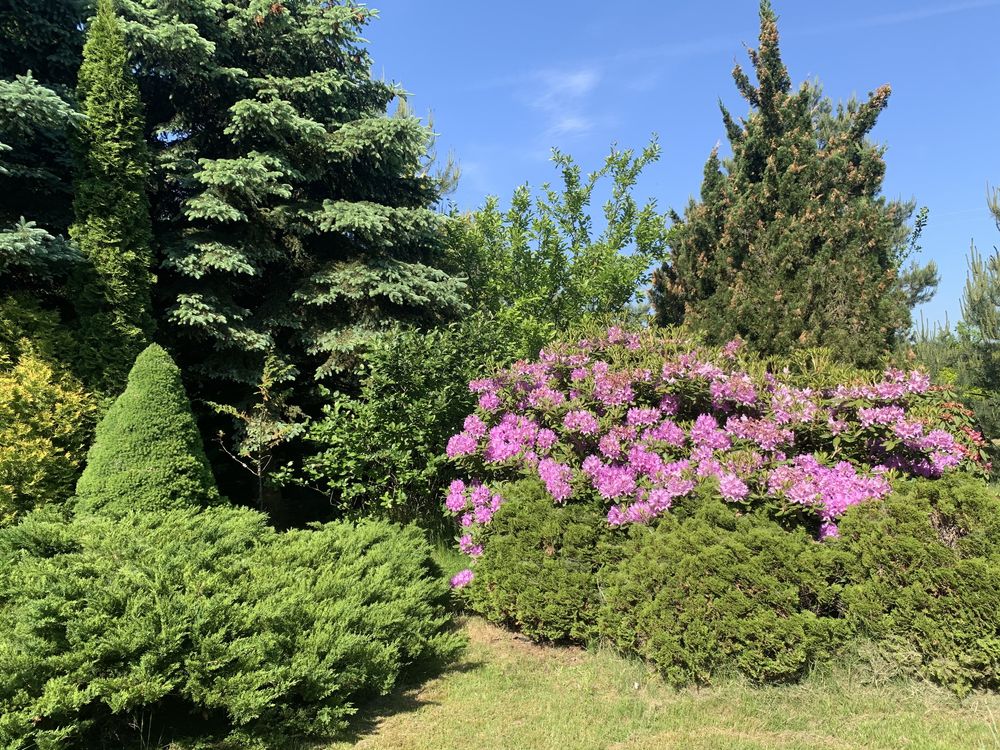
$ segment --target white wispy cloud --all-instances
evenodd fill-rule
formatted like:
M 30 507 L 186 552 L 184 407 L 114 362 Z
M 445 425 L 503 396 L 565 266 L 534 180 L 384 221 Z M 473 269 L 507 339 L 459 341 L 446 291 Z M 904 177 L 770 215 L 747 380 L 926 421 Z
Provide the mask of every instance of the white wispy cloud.
M 580 135 L 594 128 L 595 118 L 590 109 L 590 100 L 601 79 L 601 74 L 594 66 L 589 66 L 556 70 L 550 69 L 537 71 L 527 76 L 524 82 L 528 105 L 540 112 L 546 122 L 546 136 Z

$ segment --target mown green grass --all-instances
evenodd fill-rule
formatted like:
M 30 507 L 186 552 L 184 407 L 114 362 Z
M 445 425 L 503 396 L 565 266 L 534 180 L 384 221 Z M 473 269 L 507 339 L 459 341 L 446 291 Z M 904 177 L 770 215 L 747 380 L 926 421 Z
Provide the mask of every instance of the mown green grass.
M 471 642 L 464 658 L 445 674 L 415 689 L 403 690 L 364 709 L 350 739 L 314 750 L 595 750 L 798 750 L 870 748 L 928 750 L 968 750 L 1000 747 L 1000 695 L 974 695 L 963 700 L 932 686 L 905 681 L 877 685 L 846 669 L 835 674 L 814 675 L 798 685 L 757 689 L 735 680 L 710 689 L 673 691 L 643 664 L 606 652 L 537 646 L 473 617 L 463 624 Z

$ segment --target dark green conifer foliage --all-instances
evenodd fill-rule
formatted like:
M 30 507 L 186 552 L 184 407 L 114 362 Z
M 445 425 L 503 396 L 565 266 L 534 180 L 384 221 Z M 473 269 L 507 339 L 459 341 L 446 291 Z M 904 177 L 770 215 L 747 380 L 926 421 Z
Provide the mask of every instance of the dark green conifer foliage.
M 6 251 L 5 243 L 30 240 L 37 249 L 51 243 L 44 233 L 54 237 L 66 232 L 71 218 L 71 158 L 69 136 L 75 120 L 71 95 L 79 65 L 83 36 L 78 27 L 85 18 L 85 2 L 81 0 L 47 0 L 41 3 L 13 2 L 0 4 L 0 196 L 0 252 Z M 27 222 L 37 222 L 35 232 L 24 231 L 21 217 Z
M 88 0 L 43 0 L 36 2 L 19 2 L 15 0 L 5 0 L 0 6 L 0 78 L 8 78 L 31 71 L 35 78 L 49 85 L 69 88 L 75 85 L 83 43 L 81 25 L 86 18 L 88 6 L 93 4 Z
M 81 131 L 74 209 L 76 221 L 70 232 L 88 263 L 81 266 L 74 279 L 73 300 L 79 313 L 84 351 L 91 353 L 87 368 L 91 381 L 107 393 L 120 393 L 134 360 L 145 345 L 153 324 L 150 312 L 152 237 L 146 186 L 149 162 L 139 90 L 130 72 L 122 23 L 116 16 L 111 0 L 98 0 L 96 17 L 90 23 L 79 79 L 79 96 L 86 119 Z
M 716 344 L 738 335 L 764 354 L 781 354 L 797 348 L 826 346 L 847 362 L 873 366 L 909 324 L 908 304 L 914 293 L 900 280 L 900 268 L 908 250 L 908 221 L 914 204 L 886 200 L 880 193 L 885 170 L 884 149 L 866 139 L 891 94 L 888 86 L 881 86 L 862 103 L 852 101 L 835 109 L 814 85 L 804 84 L 795 91 L 780 55 L 775 14 L 766 0 L 761 3 L 759 48 L 749 52 L 757 80 L 756 86 L 738 64 L 733 70 L 735 84 L 752 111 L 738 123 L 723 106 L 722 111 L 733 157 L 722 160 L 714 149 L 706 165 L 700 199 L 689 204 L 683 218 L 677 216 L 670 236 L 671 256 L 655 276 L 652 296 L 660 324 L 686 322 Z
M 375 11 L 355 2 L 229 0 L 166 4 L 149 0 L 123 0 L 122 7 L 135 48 L 137 74 L 148 109 L 161 185 L 153 197 L 155 232 L 163 253 L 159 275 L 165 328 L 199 398 L 236 405 L 252 395 L 268 352 L 299 371 L 299 385 L 353 368 L 366 343 L 394 322 L 431 325 L 460 311 L 462 283 L 442 270 L 444 216 L 432 209 L 439 199 L 439 181 L 427 173 L 428 129 L 404 110 L 392 117 L 385 112 L 402 89 L 370 77 L 370 60 L 360 34 Z
M 146 348 L 138 357 L 129 375 L 127 387 L 114 403 L 97 428 L 95 441 L 89 452 L 86 468 L 77 485 L 77 511 L 93 511 L 121 515 L 133 510 L 158 510 L 202 505 L 216 502 L 219 498 L 215 483 L 177 366 L 163 348 L 154 344 Z
M 5 304 L 1 317 L 7 322 L 35 317 L 42 309 L 54 321 L 58 319 L 57 309 L 66 307 L 64 281 L 80 257 L 64 238 L 71 220 L 71 183 L 72 163 L 70 140 L 82 117 L 74 109 L 72 91 L 80 61 L 83 35 L 79 28 L 85 16 L 85 0 L 47 0 L 43 2 L 0 2 L 0 296 Z M 4 334 L 16 339 L 35 335 L 31 327 L 23 328 L 4 326 Z M 73 358 L 65 346 L 55 353 L 61 362 Z

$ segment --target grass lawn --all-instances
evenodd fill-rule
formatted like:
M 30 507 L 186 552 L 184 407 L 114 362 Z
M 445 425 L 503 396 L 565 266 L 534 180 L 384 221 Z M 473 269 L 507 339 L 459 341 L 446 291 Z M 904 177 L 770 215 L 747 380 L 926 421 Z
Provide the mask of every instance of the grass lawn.
M 314 750 L 585 750 L 611 748 L 623 750 L 799 750 L 867 748 L 965 750 L 1000 747 L 1000 695 L 974 695 L 961 702 L 944 690 L 917 683 L 866 684 L 849 673 L 811 677 L 800 685 L 755 689 L 735 681 L 710 689 L 677 691 L 665 686 L 648 667 L 609 653 L 537 646 L 473 617 L 464 623 L 471 644 L 463 660 L 444 675 L 418 688 L 394 694 L 363 710 L 368 719 L 355 729 L 354 739 Z

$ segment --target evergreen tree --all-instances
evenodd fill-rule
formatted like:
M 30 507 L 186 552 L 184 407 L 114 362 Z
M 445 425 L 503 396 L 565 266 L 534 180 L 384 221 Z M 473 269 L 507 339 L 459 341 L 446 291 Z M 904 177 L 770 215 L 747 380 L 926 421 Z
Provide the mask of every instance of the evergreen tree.
M 130 72 L 122 24 L 116 17 L 111 0 L 98 0 L 97 13 L 89 27 L 79 79 L 79 99 L 87 119 L 81 129 L 79 163 L 74 204 L 76 221 L 70 233 L 89 263 L 81 267 L 74 280 L 73 300 L 80 315 L 81 338 L 94 361 L 86 363 L 90 378 L 105 392 L 119 392 L 138 353 L 145 347 L 152 325 L 150 310 L 151 225 L 145 188 L 149 166 L 139 92 Z
M 48 0 L 43 3 L 4 3 L 0 8 L 0 196 L 0 284 L 14 266 L 29 265 L 31 274 L 50 266 L 48 260 L 64 260 L 67 248 L 57 239 L 67 231 L 71 218 L 71 180 L 72 160 L 69 138 L 79 118 L 72 107 L 72 89 L 80 62 L 82 35 L 79 28 L 85 16 L 85 0 Z
M 444 216 L 434 211 L 440 184 L 423 169 L 430 131 L 406 112 L 388 117 L 386 109 L 401 89 L 370 77 L 370 61 L 359 34 L 375 12 L 355 2 L 219 0 L 167 5 L 153 0 L 124 0 L 122 8 L 134 46 L 137 75 L 146 101 L 159 177 L 153 200 L 154 229 L 161 254 L 159 297 L 166 331 L 198 398 L 245 407 L 250 402 L 269 352 L 299 373 L 299 389 L 336 373 L 350 374 L 367 342 L 396 321 L 431 325 L 460 311 L 462 283 L 442 270 Z
M 914 204 L 889 201 L 880 195 L 885 169 L 884 149 L 866 138 L 889 99 L 890 87 L 881 86 L 862 103 L 853 100 L 835 110 L 815 85 L 804 84 L 795 92 L 780 54 L 776 18 L 767 0 L 761 1 L 759 48 L 748 51 L 757 79 L 756 86 L 738 64 L 732 73 L 738 90 L 751 107 L 749 115 L 738 123 L 723 106 L 722 113 L 733 157 L 723 160 L 714 149 L 706 164 L 700 199 L 689 203 L 683 218 L 675 215 L 670 237 L 670 258 L 656 274 L 652 296 L 660 324 L 686 322 L 715 344 L 738 335 L 764 354 L 780 354 L 799 347 L 829 346 L 844 361 L 873 366 L 910 325 L 908 303 L 926 294 L 926 283 L 934 281 L 934 274 L 909 273 L 901 280 L 900 269 L 908 250 L 908 222 Z
M 71 218 L 71 157 L 70 140 L 82 117 L 74 109 L 71 87 L 79 64 L 82 36 L 80 26 L 85 14 L 83 0 L 49 0 L 43 3 L 0 3 L 0 222 L 0 297 L 4 304 L 0 316 L 0 338 L 14 341 L 37 334 L 35 323 L 42 318 L 56 327 L 61 327 L 60 310 L 67 307 L 64 281 L 80 258 L 65 238 Z M 51 363 L 73 359 L 68 347 L 60 347 L 45 358 Z M 0 370 L 6 370 L 18 360 L 0 361 Z
M 77 485 L 77 510 L 122 515 L 132 510 L 151 511 L 216 503 L 219 498 L 215 483 L 178 369 L 165 350 L 156 344 L 148 346 L 139 356 L 128 377 L 128 385 L 96 428 L 96 439 L 88 454 L 86 467 Z
M 68 89 L 75 87 L 83 43 L 82 24 L 86 17 L 90 0 L 45 0 L 41 2 L 18 2 L 7 0 L 0 4 L 0 78 L 9 79 L 16 75 L 32 72 L 36 79 L 54 87 Z
M 974 245 L 970 252 L 967 278 L 961 304 L 966 336 L 973 342 L 986 348 L 1000 346 L 1000 252 L 996 251 L 985 260 Z M 1000 191 L 994 190 L 988 200 L 988 205 L 999 230 L 1000 228 Z
M 0 292 L 8 294 L 24 290 L 50 297 L 55 290 L 56 282 L 64 278 L 78 257 L 62 236 L 68 227 L 69 191 L 67 187 L 69 166 L 68 135 L 79 123 L 79 116 L 65 99 L 28 73 L 9 80 L 0 80 L 0 195 L 4 196 L 0 203 Z

